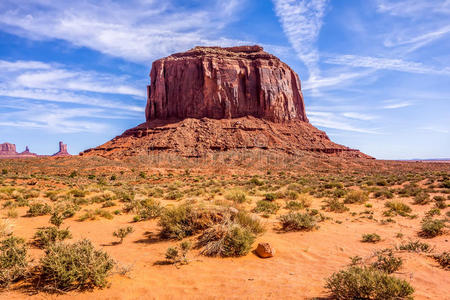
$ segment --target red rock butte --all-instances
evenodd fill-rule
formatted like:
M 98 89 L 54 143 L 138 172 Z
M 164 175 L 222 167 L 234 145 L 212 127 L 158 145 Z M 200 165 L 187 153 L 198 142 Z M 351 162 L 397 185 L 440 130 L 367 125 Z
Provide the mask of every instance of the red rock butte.
M 186 52 L 174 54 L 153 62 L 150 74 L 150 84 L 147 88 L 148 98 L 145 112 L 146 122 L 127 131 L 101 146 L 84 151 L 81 155 L 98 155 L 106 157 L 119 157 L 148 154 L 153 151 L 171 152 L 190 157 L 202 156 L 208 152 L 258 148 L 294 154 L 299 151 L 310 151 L 348 157 L 371 158 L 357 150 L 333 143 L 326 134 L 309 123 L 306 113 L 299 77 L 291 68 L 276 57 L 264 51 L 262 47 L 256 46 L 220 47 L 196 47 Z

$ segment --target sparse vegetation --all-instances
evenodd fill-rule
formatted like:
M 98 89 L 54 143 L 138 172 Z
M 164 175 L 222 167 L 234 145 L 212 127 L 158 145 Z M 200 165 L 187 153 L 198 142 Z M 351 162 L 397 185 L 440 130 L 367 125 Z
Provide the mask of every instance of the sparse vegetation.
M 165 256 L 167 261 L 172 264 L 179 265 L 184 265 L 189 263 L 189 261 L 187 257 L 188 252 L 191 248 L 191 243 L 187 241 L 185 241 L 180 243 L 178 247 L 169 247 L 166 252 Z
M 428 218 L 430 217 L 425 217 L 422 221 L 420 234 L 425 237 L 431 238 L 442 234 L 445 227 L 445 222 L 442 220 L 434 219 Z
M 132 226 L 126 226 L 128 227 L 123 227 L 113 232 L 113 236 L 119 238 L 119 244 L 122 244 L 125 237 L 132 233 L 134 230 Z
M 439 254 L 436 254 L 432 256 L 444 269 L 449 270 L 450 270 L 450 252 L 445 251 Z
M 317 218 L 307 213 L 294 213 L 292 212 L 287 214 L 280 217 L 280 221 L 282 225 L 282 229 L 285 231 L 303 231 L 301 230 L 309 231 L 318 228 L 317 223 Z
M 432 251 L 432 247 L 427 243 L 422 242 L 419 240 L 415 240 L 417 241 L 411 241 L 404 243 L 398 246 L 399 251 L 400 250 L 404 250 L 410 252 L 428 252 Z
M 28 262 L 27 259 L 27 250 L 24 239 L 13 236 L 11 236 L 0 242 L 0 287 L 6 287 L 12 283 L 16 281 L 25 277 L 27 273 Z
M 105 287 L 107 284 L 107 279 L 115 263 L 106 252 L 100 250 L 96 250 L 89 240 L 85 239 L 72 244 L 58 243 L 49 246 L 45 251 L 45 256 L 40 260 L 42 271 L 42 277 L 43 281 L 53 288 L 65 291 L 75 289 L 84 289 L 94 287 Z
M 381 238 L 378 234 L 374 233 L 370 233 L 368 234 L 364 234 L 362 237 L 362 242 L 369 243 L 376 243 L 380 241 L 381 239 Z
M 63 241 L 63 240 L 72 238 L 72 236 L 69 230 L 67 229 L 63 229 L 61 230 L 56 227 L 43 227 L 45 228 L 38 229 L 35 234 L 34 237 L 34 243 L 37 247 L 44 248 L 45 248 L 56 242 L 58 242 Z
M 356 191 L 352 191 L 348 192 L 344 200 L 344 203 L 349 204 L 360 203 L 360 204 L 365 202 L 368 200 L 368 196 L 364 191 L 354 190 Z

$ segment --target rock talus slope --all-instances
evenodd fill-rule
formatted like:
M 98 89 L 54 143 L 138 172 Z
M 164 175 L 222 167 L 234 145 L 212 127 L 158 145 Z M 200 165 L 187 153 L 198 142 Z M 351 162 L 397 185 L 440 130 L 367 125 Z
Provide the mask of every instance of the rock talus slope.
M 276 57 L 266 52 L 259 46 L 240 46 L 227 48 L 213 47 L 197 47 L 186 52 L 174 54 L 153 62 L 150 75 L 151 82 L 147 89 L 146 122 L 125 132 L 112 140 L 96 148 L 86 150 L 79 155 L 98 155 L 108 157 L 119 157 L 148 154 L 153 151 L 171 152 L 190 157 L 202 156 L 208 152 L 258 148 L 294 154 L 299 151 L 310 151 L 348 157 L 371 158 L 357 150 L 333 143 L 323 131 L 319 130 L 309 123 L 306 113 L 299 77 L 291 68 Z

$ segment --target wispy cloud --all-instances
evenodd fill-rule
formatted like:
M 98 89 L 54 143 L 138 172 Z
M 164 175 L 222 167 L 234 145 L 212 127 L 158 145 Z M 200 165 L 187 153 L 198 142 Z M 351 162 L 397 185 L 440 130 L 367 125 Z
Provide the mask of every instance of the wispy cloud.
M 345 112 L 341 114 L 344 115 L 342 116 L 349 118 L 354 119 L 367 121 L 377 119 L 378 117 L 373 115 L 360 113 L 356 112 Z
M 409 101 L 403 101 L 389 100 L 384 102 L 386 102 L 387 103 L 383 106 L 381 107 L 384 109 L 396 109 L 401 108 L 408 107 L 413 105 L 413 103 Z
M 447 129 L 441 127 L 431 126 L 426 126 L 422 127 L 417 128 L 422 131 L 427 131 L 437 133 L 443 134 L 447 134 L 450 133 L 450 129 L 447 128 Z
M 357 132 L 362 133 L 377 134 L 376 129 L 371 129 L 365 128 L 359 124 L 360 125 L 354 125 L 346 119 L 336 114 L 331 112 L 315 111 L 308 111 L 308 117 L 311 123 L 316 126 L 347 131 Z
M 284 31 L 290 43 L 296 52 L 298 56 L 304 63 L 308 69 L 310 78 L 316 78 L 320 76 L 320 71 L 318 66 L 319 56 L 319 52 L 316 44 L 323 21 L 323 19 L 328 1 L 326 0 L 273 0 L 275 7 L 276 13 L 280 20 Z
M 375 57 L 362 56 L 352 55 L 338 55 L 333 57 L 328 57 L 325 62 L 330 64 L 345 65 L 355 67 L 362 67 L 376 69 L 380 69 L 391 70 L 414 73 L 423 74 L 427 74 L 450 75 L 450 67 L 441 68 L 437 68 L 425 65 L 421 63 L 417 62 L 406 61 L 399 59 L 395 59 Z
M 408 16 L 413 17 L 420 16 L 424 17 L 424 12 L 428 13 L 446 14 L 450 14 L 450 1 L 446 0 L 435 0 L 431 1 L 427 0 L 413 0 L 415 1 L 407 0 L 377 0 L 377 9 L 379 12 L 386 13 L 390 14 L 394 16 Z
M 154 59 L 175 52 L 185 50 L 199 44 L 214 45 L 226 45 L 239 43 L 239 41 L 223 38 L 219 33 L 221 28 L 234 19 L 233 12 L 238 9 L 241 2 L 235 0 L 225 2 L 217 0 L 208 2 L 195 8 L 185 9 L 181 5 L 176 6 L 173 0 L 161 1 L 114 1 L 110 0 L 94 1 L 74 1 L 68 2 L 31 0 L 26 3 L 6 0 L 0 6 L 0 25 L 3 24 L 4 29 L 31 39 L 60 39 L 65 40 L 77 46 L 87 47 L 109 55 L 123 58 L 131 61 L 149 64 Z

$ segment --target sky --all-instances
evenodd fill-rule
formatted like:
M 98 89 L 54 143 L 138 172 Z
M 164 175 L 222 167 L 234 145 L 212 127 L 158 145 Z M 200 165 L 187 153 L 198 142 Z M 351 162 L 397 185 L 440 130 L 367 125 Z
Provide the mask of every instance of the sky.
M 126 130 L 145 121 L 146 90 L 152 61 L 200 45 L 230 46 L 259 44 L 292 67 L 300 75 L 308 118 L 312 124 L 325 131 L 332 140 L 381 159 L 450 158 L 450 0 L 226 0 L 194 0 L 190 1 L 172 0 L 88 0 L 70 1 L 44 0 L 1 0 L 0 5 L 0 143 L 11 142 L 22 152 L 27 144 L 32 152 L 51 154 L 57 152 L 60 139 L 68 145 L 71 154 L 102 144 Z

